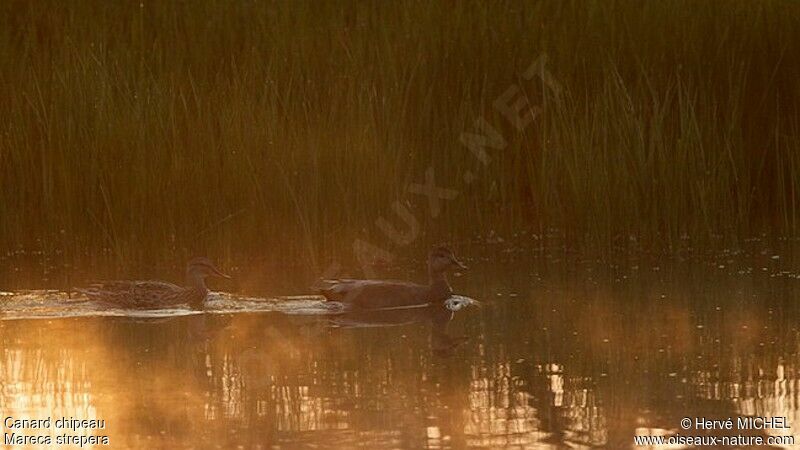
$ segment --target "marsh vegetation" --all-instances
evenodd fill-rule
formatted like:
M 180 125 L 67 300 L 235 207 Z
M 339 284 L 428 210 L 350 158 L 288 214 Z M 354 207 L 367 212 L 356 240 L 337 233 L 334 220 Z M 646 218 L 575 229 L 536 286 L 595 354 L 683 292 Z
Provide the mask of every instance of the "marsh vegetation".
M 635 434 L 673 435 L 682 417 L 788 417 L 796 428 L 800 363 L 798 319 L 800 147 L 800 3 L 780 0 L 544 1 L 107 1 L 0 1 L 0 401 L 7 416 L 107 419 L 112 445 L 124 448 L 256 447 L 385 448 L 629 448 Z M 456 294 L 480 299 L 483 308 L 350 312 L 318 297 L 275 297 L 307 293 L 317 276 L 353 275 L 367 266 L 380 278 L 422 281 L 429 247 L 447 241 L 471 269 L 448 279 Z M 135 310 L 96 304 L 68 289 L 98 279 L 179 280 L 190 257 L 206 255 L 235 280 L 214 280 L 202 308 Z M 508 107 L 531 115 L 523 124 L 509 120 Z M 369 249 L 376 258 L 365 264 L 352 250 Z M 342 273 L 325 272 L 335 262 Z
M 541 236 L 554 235 L 577 248 L 629 247 L 666 252 L 718 242 L 731 246 L 752 235 L 789 236 L 797 233 L 800 172 L 799 5 L 790 1 L 664 2 L 597 1 L 477 2 L 112 2 L 6 1 L 0 8 L 0 248 L 63 253 L 67 260 L 102 258 L 123 263 L 170 259 L 178 264 L 194 254 L 250 256 L 269 255 L 318 265 L 318 256 L 339 253 L 357 238 L 386 241 L 374 222 L 381 217 L 403 226 L 391 208 L 395 200 L 407 205 L 421 223 L 427 241 L 526 230 Z M 481 118 L 492 125 L 507 143 L 502 150 L 488 149 L 491 160 L 483 166 L 459 140 Z M 437 185 L 459 190 L 437 219 L 430 216 L 424 198 L 406 190 L 410 183 L 423 183 L 427 168 L 433 168 Z M 492 104 L 513 84 L 536 112 L 535 122 L 519 131 Z M 559 89 L 520 74 L 541 56 Z M 469 186 L 462 181 L 468 171 L 476 176 Z

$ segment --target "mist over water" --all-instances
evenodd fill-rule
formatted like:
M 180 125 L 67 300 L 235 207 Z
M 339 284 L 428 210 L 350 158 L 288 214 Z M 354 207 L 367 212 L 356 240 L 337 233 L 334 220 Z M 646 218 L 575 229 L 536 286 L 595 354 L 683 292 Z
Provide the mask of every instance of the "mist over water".
M 0 404 L 5 446 L 30 447 L 21 435 L 83 442 L 103 436 L 112 448 L 257 448 L 494 449 L 633 448 L 635 437 L 794 437 L 800 424 L 798 305 L 800 197 L 800 3 L 780 0 L 739 0 L 462 2 L 368 1 L 6 1 L 0 2 Z M 428 281 L 428 251 L 437 247 L 439 262 L 451 268 L 456 262 L 443 243 L 471 269 L 450 273 L 451 303 L 377 311 L 324 300 L 313 289 L 323 277 Z M 104 428 L 12 428 L 5 419 L 103 421 Z M 191 286 L 192 291 L 165 284 L 114 284 L 115 306 L 79 288 L 117 280 L 156 280 Z M 726 419 L 777 418 L 789 428 L 720 430 Z M 446 306 L 459 299 L 477 302 L 453 313 Z M 437 293 L 448 293 L 439 272 L 431 270 Z M 201 306 L 204 277 L 210 292 Z
M 263 446 L 346 448 L 368 445 L 372 448 L 561 448 L 562 444 L 628 449 L 635 434 L 676 433 L 682 417 L 785 416 L 790 424 L 799 417 L 797 400 L 798 344 L 797 274 L 791 246 L 776 250 L 763 246 L 756 250 L 703 257 L 628 257 L 610 263 L 566 253 L 535 253 L 510 247 L 465 249 L 470 272 L 451 279 L 456 292 L 480 300 L 484 306 L 444 316 L 435 310 L 347 313 L 309 310 L 292 315 L 263 308 L 272 300 L 258 299 L 238 311 L 132 316 L 0 320 L 2 399 L 6 415 L 95 417 L 106 419 L 112 444 L 124 447 Z M 386 274 L 419 273 L 416 267 L 400 265 L 386 267 Z

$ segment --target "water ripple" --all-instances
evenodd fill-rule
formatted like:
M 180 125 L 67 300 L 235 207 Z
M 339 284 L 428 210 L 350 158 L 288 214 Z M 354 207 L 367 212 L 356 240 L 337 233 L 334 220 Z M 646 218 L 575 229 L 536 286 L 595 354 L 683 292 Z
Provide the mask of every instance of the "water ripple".
M 272 312 L 294 315 L 323 315 L 340 314 L 347 310 L 346 306 L 337 302 L 329 302 L 319 296 L 295 296 L 270 298 L 244 297 L 222 292 L 214 292 L 210 293 L 204 310 L 193 310 L 188 305 L 159 309 L 146 310 L 111 307 L 102 303 L 89 300 L 83 296 L 55 290 L 30 290 L 32 291 L 0 292 L 0 320 L 49 319 L 80 317 L 103 317 L 164 318 L 203 314 L 267 313 Z

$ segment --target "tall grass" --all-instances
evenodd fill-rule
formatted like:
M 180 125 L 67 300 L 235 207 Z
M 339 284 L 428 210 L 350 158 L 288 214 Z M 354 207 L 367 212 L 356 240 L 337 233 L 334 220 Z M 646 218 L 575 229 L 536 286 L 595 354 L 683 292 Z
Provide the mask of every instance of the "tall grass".
M 408 202 L 430 240 L 498 231 L 559 229 L 576 246 L 609 246 L 634 239 L 649 248 L 672 250 L 688 241 L 696 247 L 719 236 L 729 244 L 753 234 L 794 235 L 798 232 L 800 64 L 800 6 L 790 1 L 676 1 L 399 2 L 105 1 L 41 1 L 0 2 L 0 248 L 39 248 L 65 251 L 69 256 L 109 255 L 120 261 L 175 257 L 196 253 L 242 257 L 263 254 L 309 262 L 351 244 L 355 237 L 386 243 L 373 223 L 381 216 L 400 224 L 391 207 L 393 201 Z M 482 116 L 509 142 L 483 169 L 458 140 Z M 532 125 L 518 132 L 491 105 L 513 83 L 542 111 Z M 428 166 L 434 167 L 437 184 L 463 190 L 436 219 L 429 217 L 425 198 L 405 192 L 408 182 L 421 182 Z M 527 81 L 519 75 L 541 55 L 561 88 L 557 94 L 537 80 Z M 467 169 L 479 176 L 467 189 L 461 178 Z

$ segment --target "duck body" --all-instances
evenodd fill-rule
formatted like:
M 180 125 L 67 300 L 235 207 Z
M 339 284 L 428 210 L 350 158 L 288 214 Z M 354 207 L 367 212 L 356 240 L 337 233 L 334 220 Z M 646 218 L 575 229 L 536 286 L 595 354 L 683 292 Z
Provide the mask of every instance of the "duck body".
M 405 307 L 444 302 L 452 295 L 452 290 L 447 281 L 446 272 L 454 267 L 467 268 L 458 261 L 450 250 L 444 247 L 436 247 L 429 253 L 428 262 L 429 283 L 425 285 L 405 281 L 389 280 L 333 279 L 321 280 L 317 287 L 320 294 L 330 301 L 335 301 L 366 309 L 389 308 Z
M 105 281 L 92 284 L 85 288 L 76 289 L 76 291 L 83 294 L 90 300 L 125 308 L 142 309 L 154 309 L 184 305 L 188 305 L 195 309 L 202 308 L 209 292 L 205 284 L 205 278 L 209 276 L 229 277 L 221 272 L 206 258 L 194 258 L 187 263 L 186 276 L 186 285 L 182 287 L 171 283 L 159 281 Z
M 445 301 L 452 294 L 452 290 L 446 282 L 442 284 L 423 285 L 415 283 L 395 280 L 370 280 L 348 279 L 335 279 L 331 280 L 322 280 L 323 287 L 318 291 L 330 301 L 335 301 L 366 309 L 373 308 L 387 308 L 412 306 Z
M 182 287 L 168 282 L 152 281 L 106 281 L 95 283 L 85 288 L 76 289 L 77 291 L 85 295 L 91 300 L 118 306 L 140 309 L 154 309 L 185 304 L 194 305 L 202 304 L 208 292 L 193 288 Z

